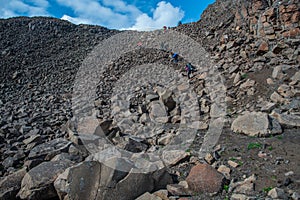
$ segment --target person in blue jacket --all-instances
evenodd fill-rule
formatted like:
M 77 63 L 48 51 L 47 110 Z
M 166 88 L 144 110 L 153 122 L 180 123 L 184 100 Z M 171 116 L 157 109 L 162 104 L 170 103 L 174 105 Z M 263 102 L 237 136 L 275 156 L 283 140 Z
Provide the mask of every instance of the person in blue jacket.
M 178 54 L 177 53 L 173 53 L 173 55 L 171 52 L 171 54 L 173 62 L 177 63 L 178 61 Z

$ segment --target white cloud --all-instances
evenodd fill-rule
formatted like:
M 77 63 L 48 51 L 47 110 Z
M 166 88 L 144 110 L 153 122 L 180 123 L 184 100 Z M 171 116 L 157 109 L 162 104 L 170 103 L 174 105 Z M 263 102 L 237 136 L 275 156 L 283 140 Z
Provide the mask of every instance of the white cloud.
M 30 0 L 31 4 L 23 2 L 22 0 L 9 0 L 11 1 L 4 0 L 0 0 L 0 6 L 1 4 L 0 11 L 0 17 L 2 18 L 6 18 L 23 15 L 24 16 L 43 16 L 48 15 L 47 11 L 48 3 L 46 0 Z
M 70 14 L 62 13 L 61 19 L 67 20 L 73 23 L 78 24 L 82 23 L 87 24 L 96 24 L 110 28 L 119 29 L 144 30 L 150 30 L 162 28 L 164 26 L 174 26 L 184 17 L 184 12 L 180 9 L 164 1 L 159 2 L 155 8 L 152 8 L 150 14 L 144 13 L 133 4 L 129 4 L 124 0 L 55 0 L 59 5 L 65 7 L 60 9 L 64 12 L 66 7 L 74 13 Z M 49 16 L 47 9 L 50 5 L 49 0 L 0 0 L 0 18 L 6 18 L 16 16 Z M 142 7 L 147 7 L 151 4 L 148 2 L 144 2 Z
M 113 0 L 115 1 L 109 0 L 102 0 L 103 4 L 106 6 L 112 7 L 115 12 L 128 13 L 134 15 L 132 16 L 137 16 L 141 14 L 141 11 L 136 7 L 132 5 L 127 5 L 124 1 L 118 0 Z
M 64 16 L 60 19 L 66 20 L 75 24 L 92 24 L 92 22 L 90 20 L 81 18 L 76 18 L 66 15 L 62 15 Z
M 92 24 L 96 24 L 108 27 L 109 28 L 115 28 L 117 29 L 130 26 L 131 19 L 129 18 L 132 16 L 130 12 L 138 12 L 133 7 L 125 4 L 110 4 L 113 8 L 103 6 L 96 0 L 56 0 L 61 5 L 66 6 L 70 8 L 74 11 L 75 16 L 68 16 L 64 15 L 65 20 L 68 18 L 72 20 L 72 22 L 77 22 L 76 24 L 80 23 L 84 23 L 88 22 Z M 130 9 L 125 13 L 121 12 L 117 12 L 117 10 L 124 10 L 125 12 L 128 7 Z M 113 10 L 116 6 L 118 9 Z
M 130 29 L 135 30 L 150 30 L 159 29 L 165 26 L 169 27 L 176 26 L 179 21 L 181 21 L 184 16 L 184 12 L 179 8 L 177 7 L 173 7 L 171 4 L 164 1 L 162 1 L 158 3 L 156 8 L 153 12 L 153 17 L 151 17 L 144 13 L 137 17 L 136 22 Z
M 180 9 L 171 5 L 171 4 L 164 1 L 159 2 L 156 8 L 152 10 L 153 16 L 151 17 L 147 14 L 140 11 L 136 6 L 127 4 L 124 0 L 101 0 L 101 3 L 97 0 L 56 0 L 59 4 L 71 8 L 74 12 L 74 16 L 63 15 L 62 19 L 64 19 L 76 24 L 85 23 L 96 24 L 104 26 L 110 28 L 120 29 L 141 30 L 152 30 L 161 28 L 164 26 L 176 26 L 179 21 L 184 17 L 184 12 Z

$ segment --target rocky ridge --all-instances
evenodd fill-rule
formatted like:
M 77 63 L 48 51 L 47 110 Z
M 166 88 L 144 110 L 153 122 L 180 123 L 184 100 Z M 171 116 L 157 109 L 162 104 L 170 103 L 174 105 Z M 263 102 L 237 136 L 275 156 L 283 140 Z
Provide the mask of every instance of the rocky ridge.
M 72 116 L 71 107 L 72 83 L 81 62 L 98 42 L 117 33 L 98 26 L 75 25 L 55 19 L 33 18 L 17 18 L 0 21 L 1 39 L 1 132 L 1 175 L 4 177 L 0 180 L 1 198 L 6 199 L 20 198 L 25 199 L 150 199 L 177 199 L 186 197 L 194 199 L 255 199 L 260 198 L 283 199 L 290 198 L 299 200 L 299 171 L 295 166 L 299 165 L 299 161 L 281 157 L 270 149 L 275 139 L 265 140 L 239 135 L 231 135 L 233 131 L 251 135 L 267 137 L 271 135 L 298 133 L 299 123 L 299 5 L 298 1 L 218 1 L 207 9 L 199 22 L 180 26 L 175 29 L 188 35 L 203 45 L 217 64 L 218 69 L 225 78 L 227 90 L 227 123 L 223 135 L 229 138 L 240 138 L 239 143 L 244 140 L 255 140 L 247 146 L 250 153 L 239 153 L 242 144 L 230 146 L 224 142 L 200 160 L 196 153 L 201 143 L 201 131 L 208 128 L 212 107 L 210 94 L 205 92 L 205 69 L 194 73 L 190 85 L 198 96 L 202 124 L 198 135 L 191 149 L 175 152 L 168 152 L 164 160 L 170 168 L 144 174 L 134 173 L 135 167 L 125 160 L 113 157 L 108 160 L 116 165 L 128 166 L 129 171 L 125 172 L 110 168 L 98 162 L 97 155 L 92 155 L 86 150 L 77 134 L 72 122 L 67 122 Z M 118 80 L 118 71 L 127 71 L 133 66 L 151 62 L 169 65 L 175 69 L 179 80 L 188 81 L 181 73 L 185 62 L 183 57 L 177 64 L 170 61 L 168 52 L 149 49 L 142 49 L 124 55 L 109 66 L 118 70 L 110 70 L 103 79 L 104 84 L 99 84 L 95 105 L 99 111 L 97 117 L 106 137 L 117 146 L 134 153 L 150 151 L 152 146 L 165 145 L 177 134 L 176 124 L 181 124 L 182 116 L 176 94 L 158 85 L 145 85 L 135 90 L 135 96 L 129 100 L 130 109 L 125 118 L 116 118 L 110 115 L 110 109 L 118 112 L 117 105 L 113 105 L 108 95 L 114 86 L 111 82 Z M 160 123 L 171 122 L 174 127 L 150 131 L 150 137 L 143 138 L 127 137 L 128 132 L 137 134 L 129 122 L 117 123 L 128 119 L 135 120 L 143 125 L 154 121 Z M 268 181 L 261 173 L 271 173 L 273 159 L 277 170 L 290 170 L 275 175 L 285 180 L 261 184 Z M 261 165 L 267 169 L 261 172 L 245 165 Z M 258 126 L 249 126 L 249 119 L 253 120 Z M 289 143 L 290 147 L 298 148 L 297 144 Z M 297 142 L 300 137 L 294 136 Z M 285 163 L 291 167 L 284 167 Z M 44 175 L 43 181 L 39 177 Z M 177 178 L 172 179 L 171 174 Z

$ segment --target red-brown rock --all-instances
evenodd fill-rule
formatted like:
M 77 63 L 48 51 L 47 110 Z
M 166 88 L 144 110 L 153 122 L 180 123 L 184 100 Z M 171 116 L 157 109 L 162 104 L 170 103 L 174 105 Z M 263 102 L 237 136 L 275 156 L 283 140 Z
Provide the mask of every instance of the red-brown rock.
M 207 164 L 201 164 L 194 166 L 191 170 L 186 180 L 188 184 L 190 190 L 195 191 L 193 192 L 210 193 L 214 193 L 218 192 L 222 189 L 223 183 L 225 179 L 224 176 L 215 169 L 209 165 Z
M 264 14 L 265 15 L 269 17 L 271 17 L 275 15 L 275 9 L 273 8 L 269 8 L 271 9 L 267 9 Z
M 269 50 L 269 46 L 267 42 L 263 41 L 260 45 L 257 52 L 257 55 L 261 55 L 267 53 Z
M 294 12 L 298 10 L 298 6 L 295 4 L 291 4 L 286 7 L 286 12 Z
M 285 22 L 290 21 L 291 17 L 292 17 L 292 13 L 285 13 L 281 15 L 281 21 Z
M 294 13 L 291 18 L 291 22 L 294 23 L 298 23 L 300 20 L 300 12 L 298 11 Z
M 283 36 L 289 38 L 295 38 L 295 37 L 300 35 L 300 29 L 299 28 L 296 28 L 292 29 L 283 33 Z

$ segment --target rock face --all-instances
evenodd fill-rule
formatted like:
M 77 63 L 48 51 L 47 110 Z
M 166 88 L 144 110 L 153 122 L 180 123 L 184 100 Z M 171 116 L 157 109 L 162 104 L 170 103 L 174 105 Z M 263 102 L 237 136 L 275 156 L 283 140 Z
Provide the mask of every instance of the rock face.
M 189 189 L 195 192 L 203 193 L 216 193 L 220 191 L 222 189 L 225 177 L 209 165 L 205 164 L 199 164 L 191 169 L 190 173 L 187 178 L 186 180 L 188 184 Z
M 86 161 L 70 168 L 69 168 L 57 178 L 54 185 L 59 195 L 60 199 L 100 199 L 134 199 L 146 192 L 150 192 L 156 190 L 166 187 L 167 184 L 172 183 L 172 177 L 164 170 L 162 170 L 147 174 L 134 172 L 134 169 L 128 173 L 115 170 L 104 165 L 96 161 Z

